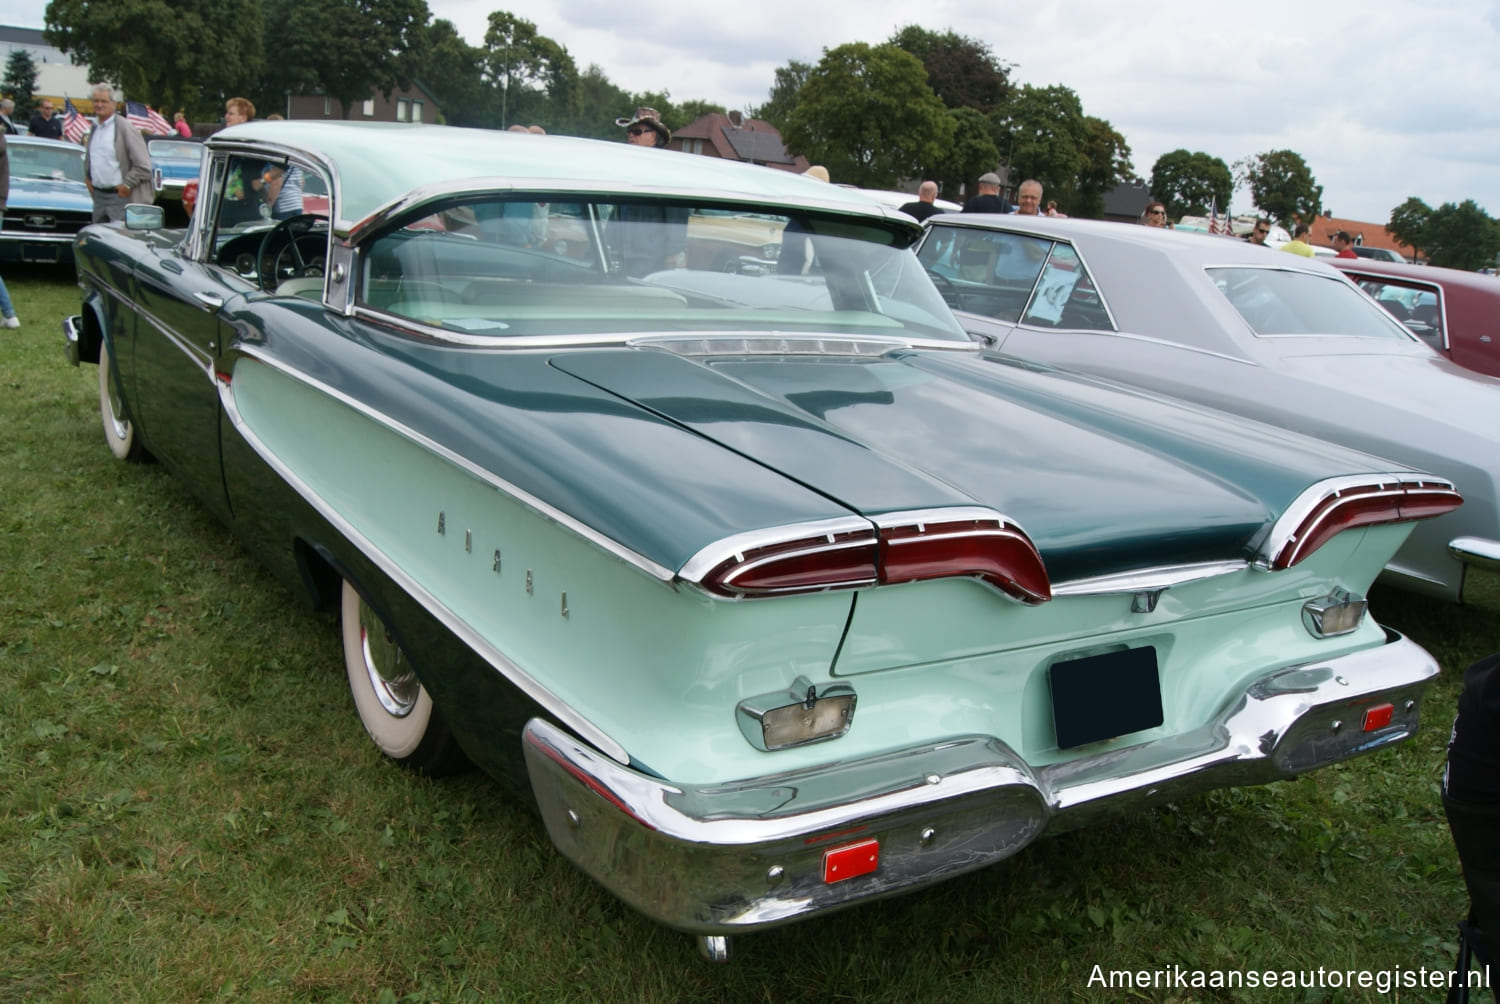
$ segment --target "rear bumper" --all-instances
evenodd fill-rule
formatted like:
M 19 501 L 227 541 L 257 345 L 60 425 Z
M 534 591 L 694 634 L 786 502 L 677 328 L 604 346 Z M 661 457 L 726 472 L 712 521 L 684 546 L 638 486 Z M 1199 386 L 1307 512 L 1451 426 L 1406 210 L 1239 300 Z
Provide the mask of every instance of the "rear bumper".
M 1467 565 L 1494 570 L 1500 570 L 1500 541 L 1477 537 L 1458 537 L 1449 542 L 1448 548 L 1450 555 Z
M 1324 662 L 1280 669 L 1257 680 L 1214 720 L 1194 732 L 1098 753 L 1059 765 L 1033 768 L 996 737 L 968 736 L 816 768 L 712 785 L 676 785 L 620 765 L 539 718 L 527 724 L 523 742 L 530 778 L 551 839 L 564 854 L 619 897 L 658 922 L 696 934 L 718 936 L 764 928 L 882 896 L 920 888 L 1009 857 L 1046 832 L 1082 825 L 1097 817 L 1206 789 L 1279 780 L 1402 741 L 1416 732 L 1422 692 L 1439 671 L 1434 659 L 1412 642 L 1392 633 L 1384 646 Z M 832 882 L 825 880 L 826 853 L 871 839 L 878 842 L 878 865 L 868 873 Z M 1364 731 L 1364 708 L 1393 704 L 1390 722 Z

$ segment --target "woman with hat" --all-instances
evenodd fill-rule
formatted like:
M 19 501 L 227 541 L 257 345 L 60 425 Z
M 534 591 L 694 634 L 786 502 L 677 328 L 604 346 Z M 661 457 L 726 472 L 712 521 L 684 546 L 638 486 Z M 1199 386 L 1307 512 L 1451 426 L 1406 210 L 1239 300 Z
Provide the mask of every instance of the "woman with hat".
M 638 107 L 632 117 L 621 117 L 616 120 L 616 125 L 626 129 L 627 142 L 631 144 L 652 147 L 666 147 L 671 137 L 671 132 L 661 123 L 659 114 L 655 109 L 647 107 Z

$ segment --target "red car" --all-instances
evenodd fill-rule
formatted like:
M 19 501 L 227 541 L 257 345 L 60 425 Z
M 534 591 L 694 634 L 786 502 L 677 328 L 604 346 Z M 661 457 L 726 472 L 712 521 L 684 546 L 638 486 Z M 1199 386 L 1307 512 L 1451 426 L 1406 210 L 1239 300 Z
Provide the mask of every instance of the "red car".
M 1461 366 L 1494 376 L 1500 376 L 1500 278 L 1453 269 L 1361 259 L 1323 259 L 1344 271 L 1391 313 L 1417 335 Z

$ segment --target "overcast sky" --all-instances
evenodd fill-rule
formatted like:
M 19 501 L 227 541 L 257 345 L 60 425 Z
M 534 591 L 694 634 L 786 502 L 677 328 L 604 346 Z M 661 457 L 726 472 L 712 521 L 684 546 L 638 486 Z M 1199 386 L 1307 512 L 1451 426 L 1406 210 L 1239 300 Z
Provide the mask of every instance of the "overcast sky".
M 1127 5 L 1115 0 L 986 4 L 948 0 L 759 0 L 741 5 L 691 0 L 428 0 L 434 17 L 452 20 L 470 44 L 481 45 L 490 9 L 510 10 L 565 46 L 581 68 L 597 62 L 615 84 L 632 91 L 667 90 L 674 100 L 703 99 L 739 109 L 765 100 L 775 68 L 795 59 L 815 64 L 824 49 L 853 41 L 879 42 L 917 18 L 930 31 L 954 30 L 987 43 L 998 60 L 1015 64 L 1013 80 L 1034 86 L 1064 85 L 1077 92 L 1086 114 L 1106 119 L 1127 138 L 1136 172 L 1147 178 L 1158 155 L 1179 148 L 1209 153 L 1228 162 L 1278 148 L 1301 153 L 1324 190 L 1323 206 L 1340 217 L 1385 223 L 1392 208 L 1414 194 L 1432 206 L 1471 198 L 1493 216 L 1500 211 L 1500 0 L 1268 0 L 1233 4 L 1180 0 Z M 43 2 L 0 0 L 5 23 L 40 27 Z M 1247 191 L 1238 190 L 1233 203 L 1239 213 L 1252 209 Z

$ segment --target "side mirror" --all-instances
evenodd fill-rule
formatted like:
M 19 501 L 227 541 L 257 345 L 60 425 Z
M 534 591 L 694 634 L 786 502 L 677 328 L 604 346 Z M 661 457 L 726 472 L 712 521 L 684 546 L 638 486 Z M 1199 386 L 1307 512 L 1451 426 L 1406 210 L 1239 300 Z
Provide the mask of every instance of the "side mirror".
M 161 229 L 164 225 L 165 218 L 164 209 L 158 205 L 135 204 L 128 204 L 125 210 L 125 226 L 127 230 L 150 230 Z

